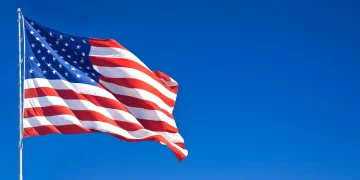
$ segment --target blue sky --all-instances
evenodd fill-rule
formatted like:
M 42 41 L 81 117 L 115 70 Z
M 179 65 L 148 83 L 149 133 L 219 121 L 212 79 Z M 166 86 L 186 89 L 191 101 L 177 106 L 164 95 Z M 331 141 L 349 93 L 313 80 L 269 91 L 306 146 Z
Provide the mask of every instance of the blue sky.
M 38 22 L 63 32 L 81 36 L 115 39 L 134 53 L 153 70 L 161 70 L 179 82 L 179 94 L 175 110 L 175 118 L 190 155 L 180 164 L 169 149 L 154 142 L 128 143 L 104 134 L 68 135 L 55 135 L 27 138 L 24 142 L 24 180 L 77 180 L 81 179 L 96 180 L 143 179 L 170 180 L 221 180 L 264 180 L 345 180 L 360 179 L 360 129 L 359 61 L 360 35 L 359 4 L 354 1 L 298 1 L 232 0 L 214 1 L 210 0 L 154 1 L 126 1 L 104 0 L 93 3 L 89 1 L 71 1 L 18 0 L 5 2 L 0 6 L 2 63 L 3 85 L 0 91 L 3 96 L 1 105 L 2 115 L 0 137 L 0 179 L 18 179 L 18 138 L 17 35 L 16 8 L 21 7 L 25 15 Z

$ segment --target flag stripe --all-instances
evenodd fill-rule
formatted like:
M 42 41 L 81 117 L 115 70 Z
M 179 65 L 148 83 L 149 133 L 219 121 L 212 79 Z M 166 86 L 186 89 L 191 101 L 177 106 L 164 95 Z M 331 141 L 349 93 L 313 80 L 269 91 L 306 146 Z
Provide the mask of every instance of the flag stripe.
M 131 68 L 138 71 L 138 73 L 141 73 L 139 77 L 152 78 L 151 82 L 155 85 L 153 86 L 160 89 L 158 90 L 163 93 L 169 97 L 169 98 L 176 97 L 176 95 L 177 91 L 173 91 L 174 87 L 172 86 L 177 86 L 177 83 L 169 77 L 163 73 L 158 71 L 151 71 L 140 64 L 131 60 L 124 58 L 104 57 L 100 57 L 90 56 L 90 59 L 93 65 L 93 66 L 110 67 L 118 67 Z M 137 73 L 136 75 L 135 73 L 135 78 L 139 78 Z M 164 87 L 159 87 L 159 85 L 163 86 Z
M 112 67 L 108 67 L 96 66 L 94 64 L 93 68 L 103 76 L 107 78 L 129 78 L 129 80 L 133 79 L 137 79 L 147 83 L 150 87 L 151 85 L 153 89 L 156 89 L 167 98 L 174 101 L 176 98 L 176 94 L 173 93 L 167 89 L 161 84 L 145 74 L 135 69 L 122 67 L 115 67 L 117 68 Z M 150 92 L 154 92 L 149 89 L 144 89 Z M 133 88 L 137 88 L 140 86 L 136 86 Z M 144 88 L 146 87 L 141 87 Z
M 84 121 L 78 120 L 76 117 L 69 115 L 64 114 L 64 115 L 49 116 L 45 117 L 41 116 L 37 116 L 28 118 L 24 118 L 24 128 L 38 127 L 52 125 L 57 126 L 74 125 L 78 125 L 83 126 L 87 124 L 89 125 L 93 125 L 94 127 L 90 128 L 92 127 L 87 126 L 87 129 L 91 129 L 96 130 L 101 132 L 109 132 L 111 133 L 113 131 L 103 131 L 101 127 L 96 127 L 96 124 L 100 124 L 104 126 L 109 126 L 113 128 L 115 128 L 123 132 L 127 132 L 123 134 L 128 134 L 138 136 L 145 136 L 145 135 L 150 133 L 154 135 L 159 135 L 167 141 L 172 140 L 174 145 L 175 144 L 182 144 L 184 140 L 178 140 L 174 138 L 166 133 L 149 131 L 150 130 L 145 129 L 141 129 L 134 131 L 127 131 L 117 126 L 112 125 L 104 122 L 90 120 Z M 141 137 L 137 137 L 136 139 L 141 139 Z M 77 134 L 76 131 L 75 134 Z M 178 146 L 180 145 L 175 145 Z
M 25 108 L 24 111 L 24 118 L 28 118 L 42 116 L 47 117 L 59 115 L 71 115 L 82 121 L 99 121 L 111 124 L 120 127 L 125 130 L 129 131 L 133 131 L 138 130 L 143 128 L 142 126 L 136 123 L 127 122 L 115 119 L 115 120 L 111 119 L 104 115 L 96 111 L 90 110 L 77 110 L 71 109 L 65 106 L 53 105 L 51 106 L 41 107 Z
M 129 111 L 121 104 L 117 101 L 108 98 L 85 94 L 79 94 L 72 90 L 56 90 L 52 88 L 43 87 L 41 88 L 31 88 L 25 90 L 25 98 L 31 98 L 38 97 L 51 96 L 60 97 L 64 99 L 72 99 L 87 100 L 93 103 L 98 108 L 109 108 L 124 111 L 121 113 L 125 114 L 125 117 L 129 117 L 133 116 L 147 129 L 155 131 L 174 132 L 178 132 L 174 120 L 170 118 L 162 113 L 152 113 L 154 112 L 146 113 L 145 117 L 143 113 L 137 113 L 145 111 L 137 108 L 129 108 L 136 113 L 130 115 Z
M 145 103 L 138 99 L 133 98 L 129 97 L 124 97 L 117 95 L 110 94 L 109 92 L 102 88 L 84 84 L 78 83 L 70 83 L 66 81 L 62 80 L 50 80 L 39 78 L 34 78 L 32 79 L 28 79 L 24 81 L 24 86 L 25 90 L 32 88 L 54 88 L 56 91 L 61 90 L 71 90 L 79 94 L 84 95 L 91 95 L 111 99 L 122 105 L 135 117 L 141 119 L 156 120 L 160 120 L 168 122 L 174 120 L 173 116 L 165 111 L 154 110 L 152 105 L 145 104 L 145 108 L 141 108 L 135 107 L 137 103 L 138 104 Z M 118 101 L 120 99 L 127 102 Z M 129 104 L 130 106 L 124 105 Z M 151 103 L 150 101 L 146 103 Z M 114 97 L 117 96 L 117 98 Z M 119 109 L 122 110 L 124 109 Z
M 157 111 L 154 112 L 146 110 L 147 114 L 146 116 L 142 117 L 142 113 L 137 113 L 140 111 L 145 111 L 138 108 L 127 107 L 129 108 L 127 109 L 124 105 L 121 104 L 117 101 L 104 97 L 92 95 L 78 93 L 73 90 L 57 90 L 50 88 L 45 87 L 41 87 L 39 88 L 35 88 L 25 89 L 26 97 L 27 98 L 39 97 L 48 96 L 55 96 L 60 97 L 64 99 L 77 99 L 88 100 L 98 107 L 102 107 L 116 109 L 129 113 L 128 109 L 132 110 L 135 114 L 137 119 L 143 119 L 159 121 L 163 121 L 174 126 L 175 126 L 174 120 L 170 118 L 166 118 L 167 116 Z
M 177 93 L 177 88 L 178 84 L 175 80 L 168 76 L 164 73 L 159 71 L 153 71 L 153 72 L 165 85 L 169 87 L 173 90 L 175 86 L 176 87 L 176 91 L 172 91 L 172 92 Z
M 102 39 L 94 38 L 90 38 L 90 44 L 91 46 L 100 47 L 109 47 L 125 49 L 126 51 L 126 48 L 124 47 L 116 41 L 112 39 Z
M 107 93 L 97 94 L 84 94 L 89 92 L 93 89 L 100 89 L 100 88 L 92 86 L 82 89 L 83 85 L 79 85 L 78 89 L 63 90 L 60 88 L 65 87 L 56 82 L 59 80 L 51 80 L 37 79 L 35 80 L 25 80 L 25 86 L 26 102 L 29 98 L 36 97 L 41 97 L 46 96 L 46 98 L 52 100 L 53 98 L 54 105 L 68 105 L 63 101 L 70 99 L 82 100 L 86 100 L 90 101 L 88 106 L 90 109 L 94 109 L 105 112 L 103 113 L 112 112 L 119 117 L 119 116 L 123 119 L 129 120 L 129 122 L 134 122 L 138 119 L 140 122 L 150 121 L 145 123 L 150 130 L 173 132 L 177 132 L 176 127 L 175 121 L 163 113 L 157 111 L 141 109 L 139 108 L 127 107 L 119 103 L 119 101 L 103 96 Z M 41 84 L 39 88 L 28 88 L 29 84 L 35 83 L 33 82 Z M 47 83 L 57 85 L 53 86 L 60 89 L 46 88 Z M 158 129 L 154 129 L 155 126 L 158 126 Z M 136 118 L 131 118 L 134 116 Z M 107 117 L 111 117 L 110 115 Z
M 134 88 L 141 89 L 147 91 L 152 94 L 158 97 L 166 104 L 171 107 L 174 107 L 175 103 L 175 101 L 165 96 L 157 89 L 145 82 L 141 80 L 133 78 L 108 78 L 101 75 L 100 78 L 102 81 L 112 83 L 122 87 L 131 88 L 136 87 Z M 176 98 L 175 96 L 174 100 Z
M 183 149 L 174 143 L 172 143 L 165 139 L 163 136 L 151 131 L 144 129 L 139 130 L 135 131 L 125 131 L 125 130 L 107 123 L 96 121 L 81 121 L 72 116 L 66 115 L 59 115 L 57 116 L 44 117 L 40 117 L 24 118 L 24 133 L 25 137 L 38 134 L 42 134 L 41 132 L 37 132 L 36 127 L 42 127 L 47 126 L 51 128 L 51 132 L 50 130 L 49 133 L 63 133 L 59 128 L 65 125 L 75 126 L 75 131 L 71 132 L 65 132 L 67 134 L 75 134 L 89 132 L 93 132 L 90 130 L 94 130 L 109 133 L 121 139 L 133 142 L 144 140 L 153 140 L 164 143 L 171 149 L 179 160 L 181 160 L 187 156 L 187 150 Z M 65 128 L 65 131 L 72 129 L 73 128 Z
M 98 102 L 105 101 L 101 98 L 88 96 L 88 99 L 86 99 L 80 95 L 77 96 L 73 99 L 68 99 L 68 97 L 56 96 L 48 95 L 50 96 L 43 96 L 31 98 L 26 98 L 24 102 L 24 108 L 38 107 L 57 106 L 68 107 L 72 110 L 85 110 L 89 109 L 89 111 L 94 111 L 103 115 L 110 119 L 132 123 L 145 126 L 144 128 L 155 131 L 173 132 L 177 132 L 176 125 L 173 120 L 167 121 L 162 120 L 158 117 L 154 117 L 155 120 L 142 119 L 138 119 L 128 112 L 123 110 L 124 108 L 119 104 L 114 103 L 113 102 L 114 106 L 108 106 L 107 104 L 103 105 Z M 27 93 L 32 94 L 28 90 Z
M 173 107 L 171 107 L 164 103 L 160 98 L 149 92 L 141 89 L 133 88 L 129 88 L 117 85 L 117 84 L 107 82 L 100 80 L 100 84 L 104 86 L 105 88 L 109 90 L 114 94 L 119 95 L 125 97 L 131 97 L 139 99 L 139 100 L 151 102 L 153 110 L 154 109 L 163 110 L 171 114 L 173 110 Z M 141 103 L 134 107 L 142 107 L 143 103 Z
M 116 97 L 132 114 L 136 114 L 140 113 L 146 115 L 146 113 L 141 113 L 140 111 L 136 112 L 132 111 L 135 110 L 146 110 L 151 112 L 158 113 L 162 116 L 166 116 L 171 119 L 174 119 L 173 115 L 167 111 L 161 108 L 154 103 L 150 101 L 146 100 L 144 100 L 128 96 L 125 96 L 116 94 L 116 87 L 114 92 L 110 89 L 106 89 L 109 91 L 113 93 L 114 93 L 114 97 Z
M 127 50 L 120 48 L 105 47 L 101 47 L 91 46 L 91 49 L 89 55 L 90 57 L 94 57 L 113 58 L 122 58 L 126 59 L 131 60 L 141 65 L 147 69 L 150 70 L 140 59 L 131 52 Z
M 70 117 L 75 118 L 81 121 L 98 121 L 110 124 L 118 127 L 128 131 L 135 131 L 139 130 L 144 129 L 141 125 L 135 123 L 131 123 L 124 121 L 119 121 L 111 119 L 95 111 L 83 110 L 72 110 L 67 107 L 63 106 L 49 106 L 45 107 L 26 108 L 24 112 L 24 118 L 29 119 L 36 117 Z M 171 142 L 176 143 L 183 143 L 184 141 L 182 137 L 178 133 L 174 133 L 160 132 L 152 131 L 162 135 L 165 138 Z M 32 123 L 31 121 L 27 123 Z M 61 116 L 66 115 L 68 116 Z

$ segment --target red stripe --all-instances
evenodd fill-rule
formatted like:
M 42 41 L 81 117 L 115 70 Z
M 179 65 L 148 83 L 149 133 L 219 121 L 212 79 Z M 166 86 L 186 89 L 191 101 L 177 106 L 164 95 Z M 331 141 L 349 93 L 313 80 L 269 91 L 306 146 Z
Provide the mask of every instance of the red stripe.
M 59 126 L 47 125 L 45 126 L 34 127 L 28 128 L 24 128 L 24 136 L 25 138 L 33 136 L 46 135 L 55 133 L 68 134 L 81 134 L 93 132 L 99 132 L 97 131 L 88 129 L 81 126 L 75 125 L 65 125 Z M 173 152 L 179 161 L 181 161 L 186 157 L 181 151 L 176 148 L 167 140 L 163 137 L 159 135 L 152 136 L 142 139 L 128 139 L 122 136 L 111 134 L 112 135 L 122 140 L 124 140 L 130 142 L 137 142 L 147 140 L 160 142 L 160 141 L 165 143 Z
M 100 47 L 106 47 L 121 48 L 127 50 L 126 48 L 121 45 L 116 41 L 111 39 L 104 39 L 90 38 L 90 44 L 91 46 Z
M 153 71 L 154 74 L 159 78 L 161 78 L 168 82 L 172 82 L 170 77 L 164 73 L 160 71 Z M 168 87 L 171 88 L 173 92 L 177 94 L 178 90 L 178 86 L 172 86 Z
M 60 126 L 46 125 L 36 127 L 32 127 L 24 128 L 24 138 L 25 138 L 33 136 L 47 135 L 56 133 L 69 134 L 80 134 L 94 132 L 99 132 L 97 131 L 88 129 L 78 125 L 73 124 L 75 125 L 64 125 Z
M 104 85 L 99 84 L 98 87 L 103 89 L 111 93 L 118 101 L 127 106 L 134 107 L 136 107 L 151 110 L 157 110 L 162 112 L 169 117 L 174 120 L 174 118 L 172 114 L 158 106 L 158 105 L 150 101 L 133 97 L 122 95 L 115 94 L 115 93 L 103 86 Z
M 42 116 L 47 117 L 45 116 L 67 115 L 71 115 L 82 121 L 98 121 L 107 123 L 118 127 L 128 131 L 137 131 L 135 130 L 144 129 L 139 124 L 128 122 L 121 121 L 121 119 L 111 119 L 95 111 L 89 110 L 72 110 L 65 106 L 58 106 L 54 105 L 54 106 L 28 108 L 24 109 L 24 118 L 29 118 L 38 116 Z
M 60 97 L 64 99 L 72 99 L 87 100 L 91 102 L 97 106 L 108 108 L 111 108 L 121 110 L 130 113 L 121 103 L 112 99 L 100 96 L 96 96 L 87 94 L 80 94 L 72 90 L 57 90 L 52 88 L 42 87 L 40 88 L 33 88 L 25 89 L 25 99 L 27 98 L 38 97 L 49 96 L 53 96 Z
M 104 97 L 95 96 L 86 94 L 80 94 L 72 90 L 56 90 L 52 88 L 49 88 L 44 87 L 40 88 L 35 88 L 25 89 L 25 98 L 42 97 L 47 96 L 51 96 L 60 97 L 64 99 L 70 99 L 87 100 L 97 106 L 107 108 L 115 109 L 124 111 L 130 113 L 122 104 L 115 100 Z M 165 132 L 176 133 L 178 132 L 178 129 L 174 127 L 163 121 L 152 120 L 138 119 L 137 119 L 144 128 L 153 131 Z
M 151 71 L 146 68 L 142 65 L 135 62 L 134 61 L 122 58 L 111 58 L 101 57 L 97 57 L 89 56 L 90 60 L 93 65 L 107 67 L 125 67 L 135 69 L 144 73 L 156 81 L 170 91 L 176 94 L 177 92 L 177 88 L 174 88 L 177 86 L 172 87 L 168 86 L 160 80 L 158 76 Z
M 100 80 L 111 83 L 121 86 L 129 88 L 133 88 L 142 89 L 151 93 L 155 95 L 161 99 L 164 103 L 171 107 L 174 107 L 175 103 L 175 101 L 162 94 L 162 93 L 152 86 L 145 82 L 138 79 L 130 78 L 110 78 L 100 75 Z
M 179 132 L 177 128 L 174 127 L 163 121 L 147 120 L 141 119 L 137 119 L 140 123 L 145 129 L 148 129 L 152 131 L 162 132 L 177 133 Z
M 167 111 L 161 108 L 156 104 L 150 101 L 128 96 L 115 94 L 116 93 L 112 92 L 116 99 L 117 99 L 123 104 L 127 106 L 134 107 L 142 108 L 150 110 L 157 110 L 164 113 L 166 115 L 172 119 L 174 119 L 173 115 Z M 108 91 L 110 91 L 109 89 Z
M 164 73 L 160 71 L 153 71 L 156 76 L 160 78 L 162 78 L 168 82 L 171 82 L 171 78 Z
M 185 147 L 184 143 L 173 143 L 175 144 L 184 149 L 185 149 Z

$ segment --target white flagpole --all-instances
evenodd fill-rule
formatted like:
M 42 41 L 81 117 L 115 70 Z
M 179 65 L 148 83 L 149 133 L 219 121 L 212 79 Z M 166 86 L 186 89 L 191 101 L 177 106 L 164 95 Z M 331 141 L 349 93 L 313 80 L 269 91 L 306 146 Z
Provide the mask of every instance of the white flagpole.
M 22 21 L 21 14 L 21 9 L 19 8 L 17 9 L 18 17 L 18 32 L 19 48 L 19 60 L 18 64 L 19 70 L 19 180 L 21 180 L 23 179 L 22 174 L 22 149 L 23 131 L 23 116 L 22 95 L 22 70 L 21 68 L 22 62 L 21 51 L 22 53 L 21 44 L 21 19 Z M 23 33 L 23 37 L 24 39 L 24 35 Z M 22 57 L 25 58 L 25 57 L 26 56 Z

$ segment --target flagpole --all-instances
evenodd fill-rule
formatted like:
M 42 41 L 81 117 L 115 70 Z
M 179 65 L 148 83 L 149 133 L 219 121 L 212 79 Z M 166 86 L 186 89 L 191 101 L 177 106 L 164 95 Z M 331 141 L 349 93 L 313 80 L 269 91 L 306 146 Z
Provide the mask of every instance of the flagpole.
M 22 52 L 21 45 L 21 9 L 19 8 L 17 9 L 18 17 L 18 41 L 19 59 L 18 65 L 19 71 L 19 180 L 21 180 L 23 179 L 22 174 L 22 149 L 23 131 L 23 118 L 22 113 L 23 115 L 22 96 L 22 71 L 21 67 L 22 63 L 21 52 Z M 23 37 L 24 39 L 24 35 L 23 33 Z

